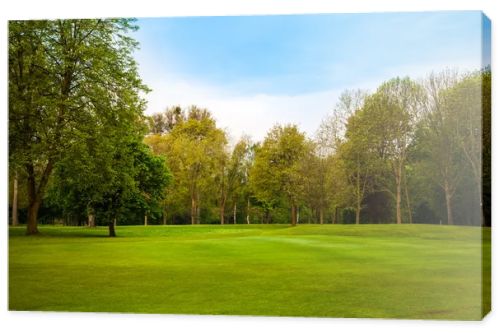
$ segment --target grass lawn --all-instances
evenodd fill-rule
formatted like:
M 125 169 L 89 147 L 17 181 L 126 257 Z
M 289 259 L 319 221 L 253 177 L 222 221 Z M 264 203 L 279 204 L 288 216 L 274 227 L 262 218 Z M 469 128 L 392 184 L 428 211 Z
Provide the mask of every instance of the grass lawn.
M 489 297 L 482 299 L 481 269 L 481 236 L 488 255 L 490 247 L 490 230 L 473 227 L 414 225 L 305 225 L 294 227 L 283 225 L 234 225 L 216 226 L 201 225 L 197 226 L 134 226 L 117 228 L 118 238 L 107 238 L 107 228 L 63 227 L 40 227 L 42 235 L 34 237 L 24 236 L 24 228 L 9 228 L 9 309 L 15 310 L 86 311 L 193 314 L 217 314 L 386 318 L 481 319 L 483 306 L 489 309 Z M 486 286 L 485 295 L 489 295 L 489 275 L 485 275 Z M 486 274 L 491 268 L 485 267 Z

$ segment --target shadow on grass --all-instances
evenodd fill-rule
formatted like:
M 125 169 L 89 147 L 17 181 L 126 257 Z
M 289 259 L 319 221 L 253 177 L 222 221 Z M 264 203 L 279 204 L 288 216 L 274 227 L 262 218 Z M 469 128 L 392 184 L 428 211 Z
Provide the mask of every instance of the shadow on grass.
M 9 237 L 43 238 L 50 238 L 54 237 L 61 238 L 113 238 L 108 235 L 107 228 L 72 227 L 67 227 L 43 226 L 39 228 L 39 233 L 35 235 L 26 235 L 26 226 L 21 225 L 17 227 L 9 227 Z M 118 234 L 115 238 L 119 238 L 121 236 Z

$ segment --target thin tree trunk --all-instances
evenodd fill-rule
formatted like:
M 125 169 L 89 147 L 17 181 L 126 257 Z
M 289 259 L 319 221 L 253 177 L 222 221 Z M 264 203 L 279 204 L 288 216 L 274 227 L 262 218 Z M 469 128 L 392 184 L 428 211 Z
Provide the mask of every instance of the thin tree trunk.
M 413 223 L 412 216 L 412 211 L 410 198 L 408 188 L 406 174 L 406 172 L 403 172 L 403 180 L 404 184 L 406 201 L 408 213 L 408 221 L 411 225 Z
M 225 221 L 225 204 L 226 200 L 225 196 L 223 196 L 219 210 L 220 210 L 220 224 L 223 225 L 224 225 Z
M 322 225 L 324 222 L 324 212 L 323 208 L 320 208 L 319 214 L 320 218 L 320 224 Z
M 297 220 L 297 208 L 295 204 L 292 204 L 291 209 L 291 224 L 292 226 L 296 226 Z
M 360 224 L 360 220 L 361 204 L 359 197 L 357 201 L 355 221 L 356 224 Z
M 449 184 L 447 180 L 445 180 L 444 187 L 445 196 L 447 212 L 447 224 L 449 225 L 453 225 L 453 220 L 452 201 L 452 197 L 451 190 Z
M 193 225 L 195 224 L 196 214 L 196 201 L 194 195 L 193 195 L 191 199 L 191 224 Z
M 108 225 L 109 233 L 109 237 L 115 237 L 116 235 L 115 231 L 116 221 L 116 217 L 111 221 L 110 221 Z
M 247 200 L 247 207 L 246 218 L 247 224 L 250 224 L 250 201 L 248 197 Z
M 356 185 L 356 214 L 355 223 L 358 224 L 360 223 L 361 201 L 362 202 L 361 186 L 360 173 L 360 168 L 359 155 L 358 158 L 357 170 Z
M 396 174 L 396 221 L 397 225 L 402 223 L 401 210 L 401 169 L 400 167 Z
M 167 221 L 167 216 L 165 211 L 164 209 L 162 217 L 163 219 L 163 225 L 166 225 Z
M 144 225 L 147 226 L 148 224 L 148 217 L 146 213 L 144 216 Z
M 200 205 L 199 192 L 197 192 L 196 210 L 196 224 L 200 224 Z
M 17 226 L 19 224 L 18 219 L 18 181 L 17 170 L 14 175 L 13 188 L 12 210 L 12 224 L 13 226 Z
M 237 205 L 235 200 L 233 208 L 233 224 L 236 224 L 237 216 Z

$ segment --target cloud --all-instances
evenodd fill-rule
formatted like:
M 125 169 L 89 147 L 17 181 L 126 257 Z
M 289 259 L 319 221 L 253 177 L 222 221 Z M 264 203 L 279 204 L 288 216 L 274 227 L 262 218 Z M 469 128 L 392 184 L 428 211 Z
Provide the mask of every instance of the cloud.
M 167 106 L 180 105 L 184 107 L 195 105 L 209 109 L 214 116 L 219 127 L 226 129 L 232 142 L 236 141 L 244 134 L 251 136 L 254 140 L 259 141 L 263 139 L 270 128 L 276 124 L 297 124 L 309 137 L 313 137 L 323 118 L 331 112 L 337 102 L 338 97 L 343 90 L 359 88 L 373 92 L 382 82 L 396 76 L 409 76 L 414 79 L 421 79 L 432 71 L 437 71 L 449 68 L 465 71 L 479 68 L 480 60 L 476 61 L 457 60 L 453 62 L 430 64 L 415 64 L 404 66 L 394 66 L 385 68 L 377 76 L 358 78 L 341 87 L 328 90 L 291 95 L 285 94 L 241 93 L 238 85 L 226 86 L 209 85 L 188 77 L 177 77 L 173 75 L 159 76 L 152 80 L 145 80 L 147 85 L 154 90 L 146 96 L 149 104 L 145 114 L 150 114 L 163 111 Z M 348 69 L 344 69 L 337 74 L 348 76 Z
M 313 136 L 322 119 L 332 110 L 340 91 L 334 90 L 296 95 L 270 95 L 266 94 L 242 95 L 212 86 L 206 86 L 201 84 L 181 80 L 171 82 L 165 81 L 151 82 L 147 84 L 154 90 L 147 96 L 148 104 L 147 114 L 163 111 L 167 106 L 178 105 L 185 106 L 196 105 L 210 109 L 220 127 L 226 129 L 232 140 L 236 140 L 244 134 L 251 136 L 256 141 L 263 139 L 270 128 L 276 124 L 297 124 L 302 131 L 306 132 L 308 136 Z

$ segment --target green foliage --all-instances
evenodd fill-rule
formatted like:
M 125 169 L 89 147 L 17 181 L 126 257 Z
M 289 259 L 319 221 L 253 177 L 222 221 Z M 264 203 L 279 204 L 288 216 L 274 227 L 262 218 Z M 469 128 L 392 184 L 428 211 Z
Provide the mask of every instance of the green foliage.
M 250 181 L 253 192 L 258 201 L 262 203 L 266 209 L 271 209 L 280 204 L 280 201 L 285 201 L 292 207 L 298 204 L 303 199 L 304 176 L 302 167 L 307 153 L 310 148 L 308 143 L 304 134 L 300 132 L 296 125 L 289 125 L 285 126 L 276 126 L 269 131 L 261 146 L 257 147 L 255 153 L 255 161 L 250 174 Z
M 28 234 L 37 233 L 36 221 L 38 211 L 51 175 L 57 163 L 65 159 L 67 153 L 79 149 L 73 148 L 92 140 L 100 140 L 98 134 L 103 126 L 115 136 L 140 136 L 144 129 L 142 125 L 142 112 L 146 103 L 139 95 L 147 90 L 138 76 L 137 65 L 132 55 L 138 44 L 127 33 L 138 29 L 130 19 L 91 19 L 93 20 L 9 21 L 9 161 L 14 166 L 19 166 L 26 174 L 28 186 Z
M 215 121 L 207 110 L 193 106 L 177 115 L 177 120 L 168 133 L 164 135 L 152 135 L 145 138 L 146 143 L 152 147 L 154 151 L 167 157 L 167 164 L 173 175 L 173 182 L 165 203 L 168 211 L 172 214 L 178 216 L 190 217 L 193 224 L 200 222 L 202 210 L 206 212 L 211 208 L 207 205 L 214 196 L 214 189 L 217 189 L 216 175 L 220 169 L 220 163 L 226 159 L 226 148 L 227 140 L 224 131 L 216 127 Z

